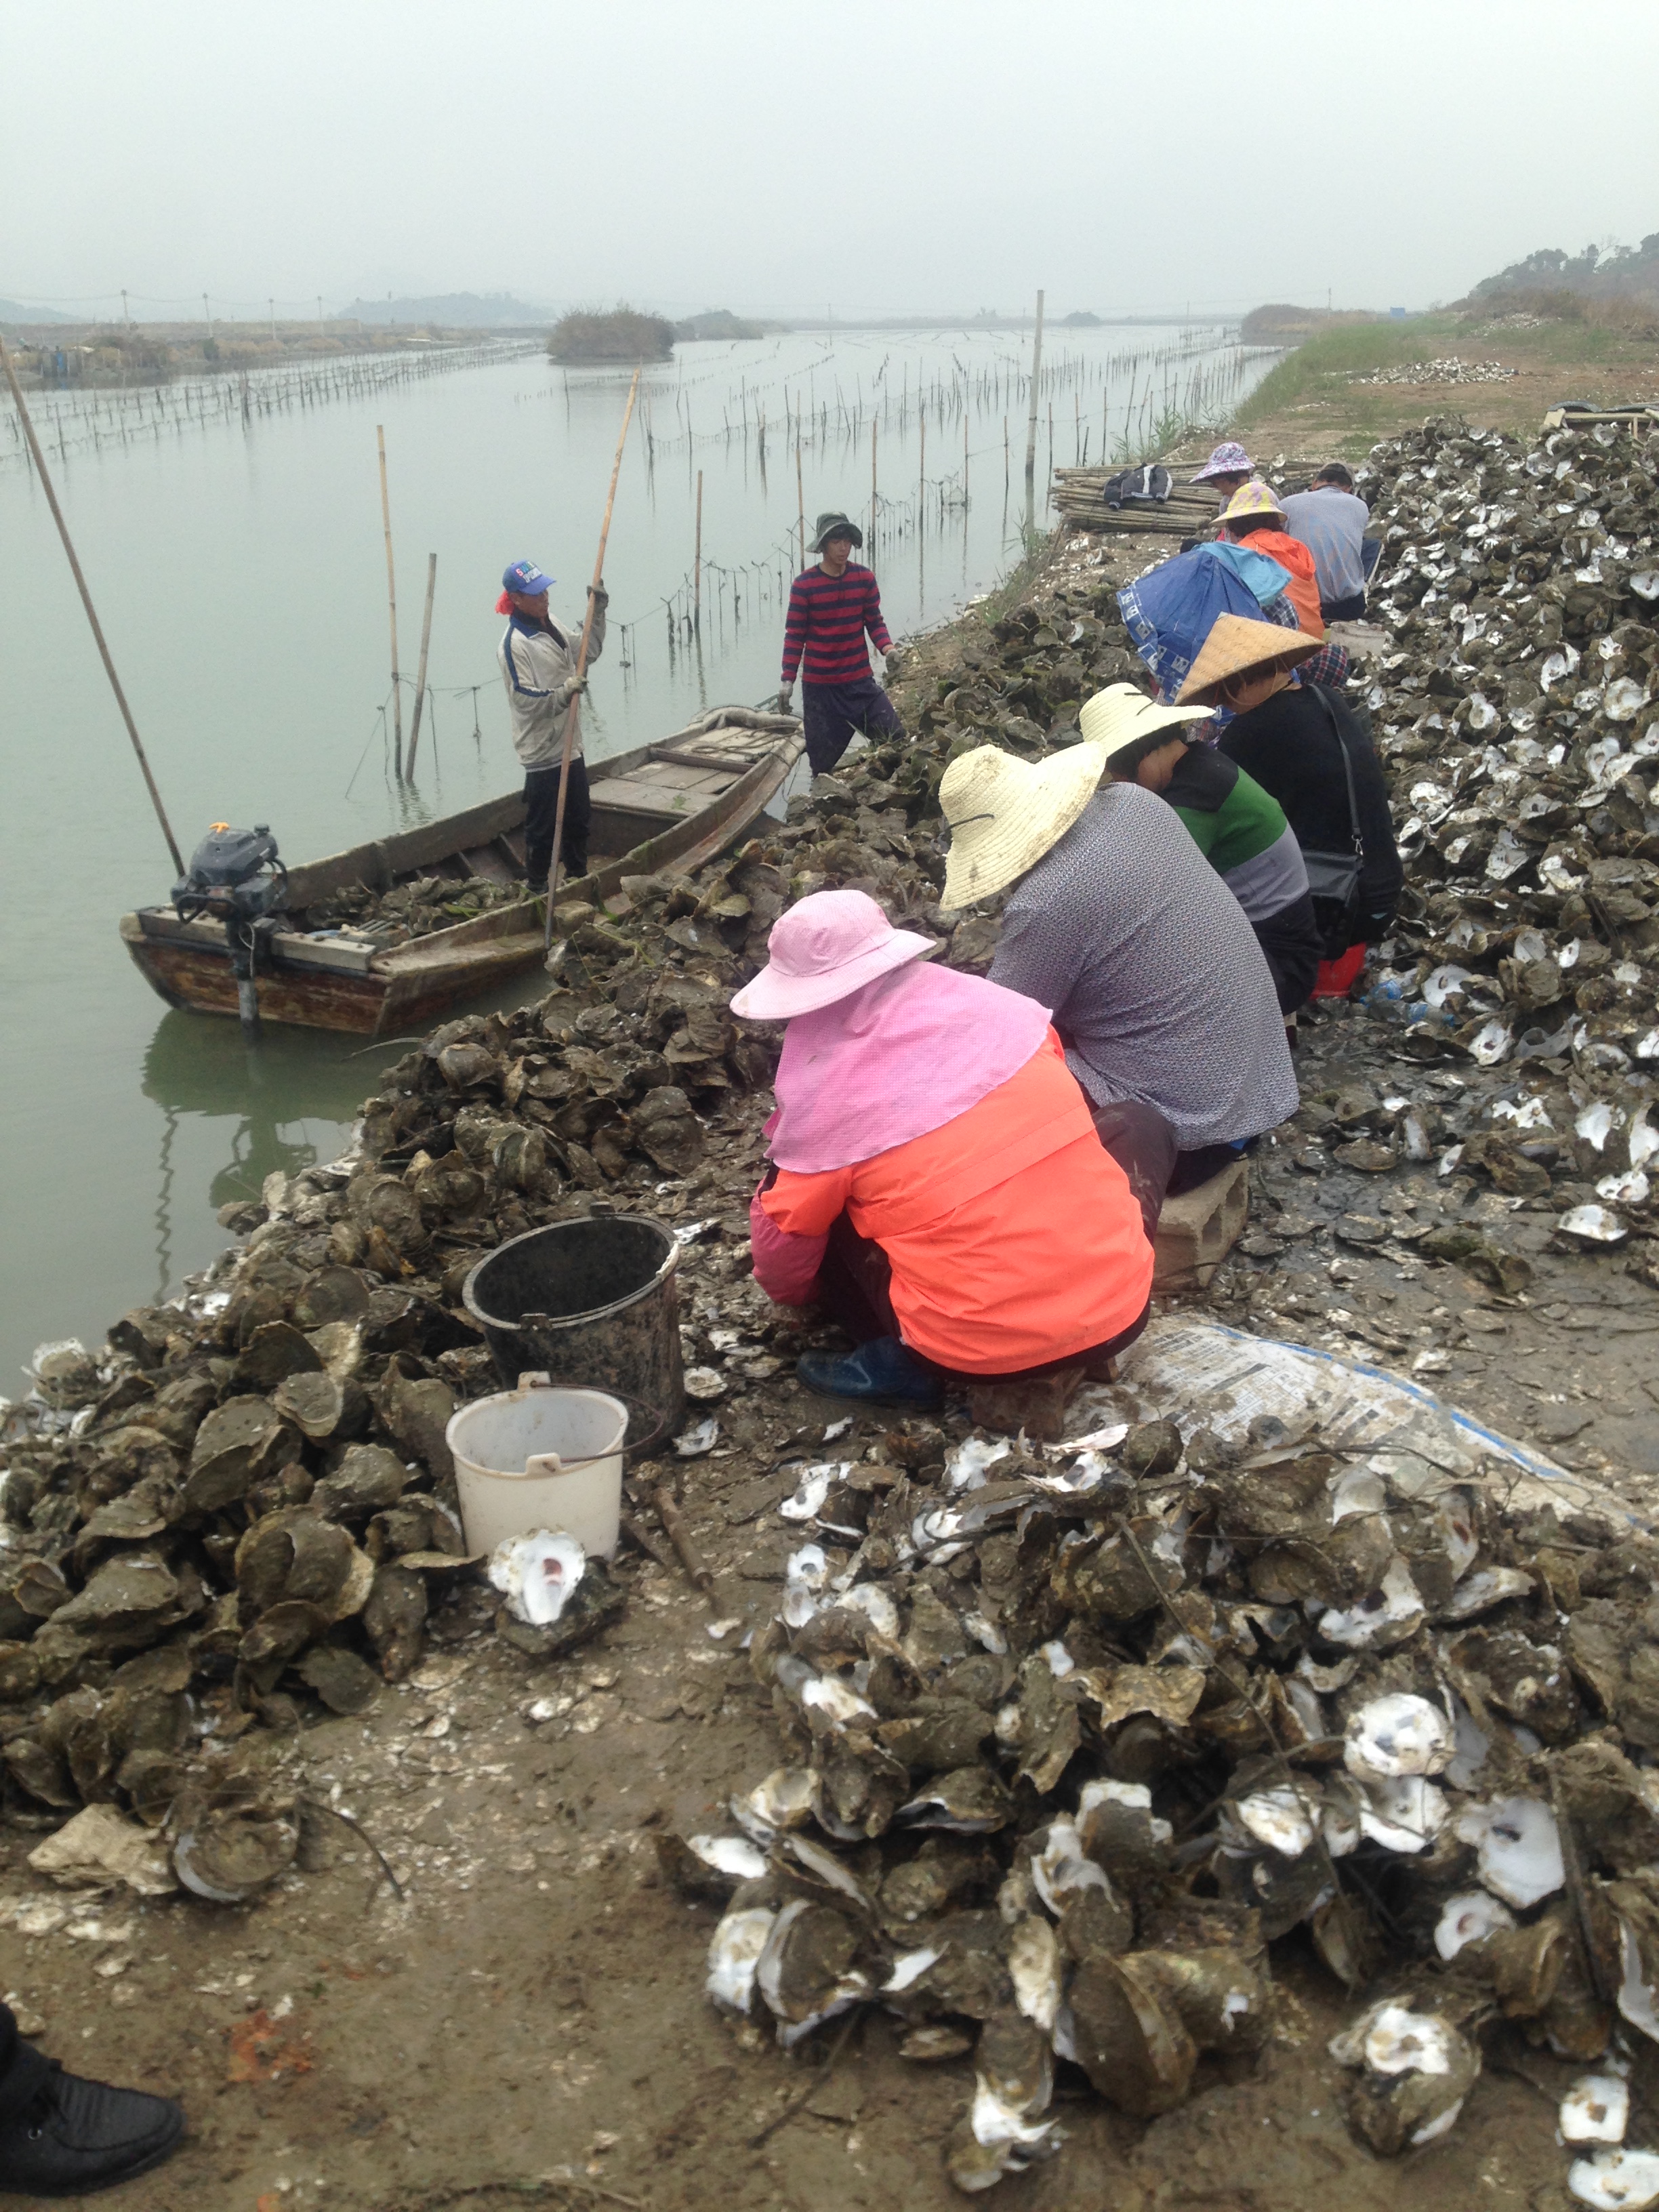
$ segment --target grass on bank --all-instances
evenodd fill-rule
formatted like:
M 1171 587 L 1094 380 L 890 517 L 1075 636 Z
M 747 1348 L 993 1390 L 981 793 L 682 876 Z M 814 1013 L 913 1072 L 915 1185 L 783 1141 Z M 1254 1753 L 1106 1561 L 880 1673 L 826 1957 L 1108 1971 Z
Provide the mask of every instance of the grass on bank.
M 1430 415 L 1456 414 L 1481 426 L 1534 431 L 1548 407 L 1570 398 L 1612 405 L 1659 397 L 1659 351 L 1649 325 L 1629 327 L 1563 317 L 1541 319 L 1534 328 L 1518 328 L 1484 310 L 1474 314 L 1453 312 L 1332 329 L 1313 337 L 1275 367 L 1234 414 L 1233 427 L 1264 451 L 1357 459 L 1377 441 L 1414 428 Z M 1470 363 L 1494 361 L 1518 374 L 1500 382 L 1458 386 L 1364 384 L 1355 380 L 1389 368 L 1451 356 Z

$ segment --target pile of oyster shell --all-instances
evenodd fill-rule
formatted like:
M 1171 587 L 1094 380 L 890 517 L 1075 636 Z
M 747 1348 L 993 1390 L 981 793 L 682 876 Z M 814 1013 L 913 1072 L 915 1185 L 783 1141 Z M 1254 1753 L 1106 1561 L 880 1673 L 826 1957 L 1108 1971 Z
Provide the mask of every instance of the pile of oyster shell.
M 1653 793 L 1659 774 L 1659 494 L 1653 483 L 1659 440 L 1607 424 L 1553 432 L 1531 450 L 1510 437 L 1432 422 L 1413 436 L 1376 449 L 1357 478 L 1385 544 L 1369 612 L 1393 640 L 1350 695 L 1364 697 L 1387 770 L 1408 890 L 1371 1001 L 1405 1019 L 1407 1051 L 1462 1066 L 1480 1102 L 1481 1127 L 1446 1164 L 1537 1203 L 1555 1196 L 1559 1242 L 1583 1251 L 1622 1244 L 1652 1221 L 1648 1107 L 1659 1085 L 1659 806 Z
M 724 1903 L 708 1948 L 708 1994 L 726 2012 L 770 2020 L 787 2049 L 858 2007 L 880 2007 L 902 2025 L 902 2052 L 916 2062 L 974 2051 L 975 2094 L 946 2154 L 951 2179 L 971 2192 L 1054 2151 L 1063 2131 L 1049 2113 L 1057 2064 L 1079 2069 L 1101 2097 L 1138 2118 L 1168 2112 L 1203 2081 L 1207 2059 L 1256 2051 L 1273 2029 L 1272 1946 L 1300 1929 L 1337 1984 L 1370 2002 L 1334 2045 L 1353 2132 L 1383 2155 L 1430 2142 L 1449 2128 L 1480 2069 L 1482 2038 L 1503 2028 L 1618 2080 L 1644 2038 L 1659 2040 L 1659 1796 L 1648 1764 L 1659 1743 L 1659 1543 L 1595 1518 L 1503 1513 L 1486 1481 L 1460 1480 L 1412 1452 L 1340 1458 L 1264 1418 L 1238 1449 L 1168 1419 L 1110 1428 L 1040 1452 L 976 1435 L 954 1448 L 927 1421 L 890 1431 L 868 1460 L 804 1466 L 781 1515 L 800 1531 L 777 1614 L 750 1648 L 788 1747 L 785 1763 L 731 1800 L 729 1829 L 661 1843 L 665 1870 L 688 1891 Z M 1622 2148 L 1606 2081 L 1583 2088 L 1601 2131 L 1580 2162 L 1634 2173 L 1648 2154 Z
M 781 1370 L 764 1343 L 770 1310 L 734 1330 L 732 1237 L 746 1237 L 744 1167 L 757 1146 L 724 1118 L 733 1101 L 771 1078 L 776 1041 L 732 1022 L 728 998 L 764 958 L 766 933 L 788 897 L 855 879 L 902 908 L 934 893 L 908 834 L 930 790 L 927 747 L 854 763 L 772 831 L 684 882 L 635 877 L 614 914 L 569 901 L 558 908 L 555 989 L 537 1005 L 446 1024 L 385 1072 L 346 1159 L 282 1175 L 220 1216 L 246 1239 L 174 1302 L 129 1312 L 94 1352 L 69 1342 L 40 1348 L 25 1399 L 0 1406 L 0 1802 L 14 1820 L 52 1826 L 85 1805 L 166 1835 L 181 1881 L 205 1895 L 246 1894 L 294 1858 L 293 1793 L 273 1795 L 267 1750 L 310 1718 L 358 1711 L 416 1664 L 434 1613 L 464 1628 L 490 1622 L 531 1656 L 547 1656 L 612 1620 L 622 1598 L 595 1561 L 559 1621 L 528 1620 L 465 1554 L 444 1427 L 457 1402 L 502 1387 L 461 1288 L 473 1265 L 503 1240 L 606 1201 L 689 1219 L 683 1231 L 688 1363 L 710 1400 Z M 733 1166 L 744 1193 L 729 1224 L 716 1194 Z M 203 1838 L 226 1834 L 216 1874 Z

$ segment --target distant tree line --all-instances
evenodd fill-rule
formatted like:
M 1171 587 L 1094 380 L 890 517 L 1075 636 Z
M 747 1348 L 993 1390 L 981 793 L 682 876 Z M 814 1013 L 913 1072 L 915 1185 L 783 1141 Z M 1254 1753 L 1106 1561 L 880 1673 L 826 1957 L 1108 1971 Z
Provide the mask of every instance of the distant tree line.
M 1492 301 L 1499 295 L 1517 293 L 1554 293 L 1602 299 L 1623 297 L 1659 301 L 1659 232 L 1645 237 L 1635 246 L 1589 245 L 1575 256 L 1559 249 L 1541 249 L 1475 284 L 1468 296 L 1469 303 Z

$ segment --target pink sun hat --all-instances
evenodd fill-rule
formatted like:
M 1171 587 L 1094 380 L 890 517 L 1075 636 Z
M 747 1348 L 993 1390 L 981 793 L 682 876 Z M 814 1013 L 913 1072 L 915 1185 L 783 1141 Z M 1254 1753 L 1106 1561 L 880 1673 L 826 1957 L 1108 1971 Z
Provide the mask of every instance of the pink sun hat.
M 811 893 L 782 915 L 769 933 L 768 964 L 731 1001 L 732 1012 L 744 1018 L 765 1020 L 784 1019 L 830 1006 L 883 975 L 935 949 L 936 940 L 912 932 L 896 930 L 875 901 L 861 891 L 848 889 Z
M 1203 468 L 1195 472 L 1192 481 L 1195 483 L 1203 482 L 1219 475 L 1243 474 L 1249 477 L 1255 474 L 1254 465 L 1241 443 L 1226 441 L 1217 446 L 1212 451 Z

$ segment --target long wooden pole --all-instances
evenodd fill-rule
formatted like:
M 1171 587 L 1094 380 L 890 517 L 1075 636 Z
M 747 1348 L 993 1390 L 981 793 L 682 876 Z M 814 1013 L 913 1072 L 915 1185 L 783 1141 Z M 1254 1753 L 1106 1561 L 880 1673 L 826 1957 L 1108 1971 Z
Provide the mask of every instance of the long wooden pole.
M 700 633 L 701 581 L 701 553 L 703 472 L 700 468 L 696 475 L 694 568 L 694 632 Z
M 592 584 L 590 587 L 580 645 L 576 675 L 578 682 L 586 677 L 598 591 L 602 582 L 606 547 L 625 443 L 635 402 L 641 372 L 637 367 L 630 386 L 612 469 Z M 544 945 L 550 945 L 553 911 L 562 860 L 562 833 L 571 765 L 578 726 L 580 696 L 578 690 L 570 700 L 563 741 L 544 926 Z
M 871 431 L 872 489 L 871 526 L 870 537 L 872 556 L 875 544 L 878 512 L 878 421 L 872 415 Z
M 1028 510 L 1032 508 L 1039 408 L 1044 294 L 1039 289 L 1036 298 L 1028 423 L 1028 437 L 1025 460 L 1025 478 Z
M 804 484 L 800 435 L 798 431 L 796 443 L 799 533 L 799 567 L 804 573 L 806 564 L 806 544 L 805 533 Z
M 401 702 L 393 553 L 390 520 L 384 426 L 377 426 L 380 475 L 388 586 L 392 664 L 391 673 L 394 722 L 394 771 L 400 779 L 403 774 Z
M 179 878 L 185 877 L 185 865 L 147 758 L 69 532 L 9 351 L 0 338 L 0 357 L 22 426 L 101 658 Z
M 407 776 L 413 778 L 422 719 L 434 589 L 437 556 L 435 552 L 429 555 L 428 580 L 419 653 L 416 689 L 407 763 Z

